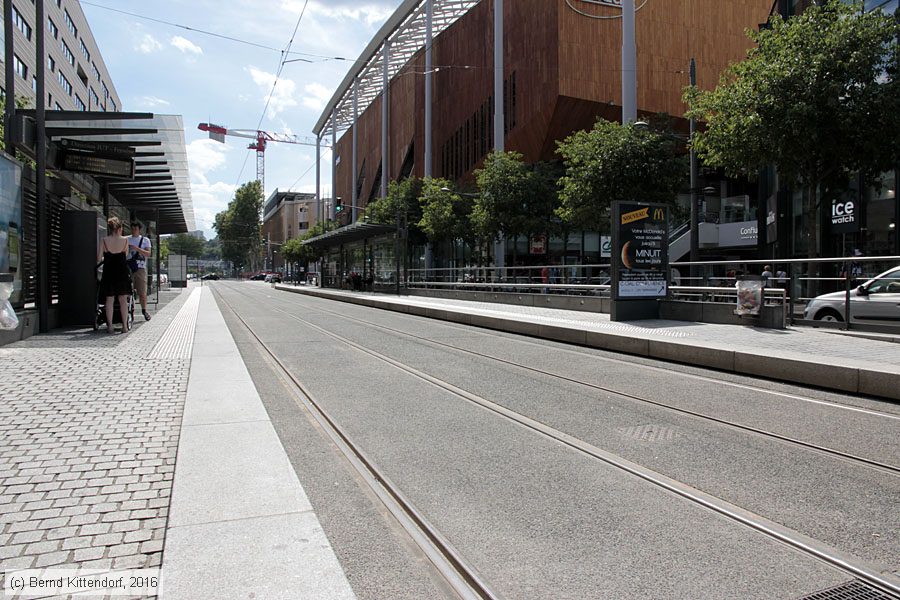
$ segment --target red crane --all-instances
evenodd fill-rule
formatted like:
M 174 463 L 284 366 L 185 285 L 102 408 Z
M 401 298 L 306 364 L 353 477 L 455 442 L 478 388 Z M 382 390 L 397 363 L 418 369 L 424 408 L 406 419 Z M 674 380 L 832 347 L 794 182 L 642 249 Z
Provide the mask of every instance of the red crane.
M 258 130 L 235 130 L 210 123 L 200 123 L 198 129 L 209 132 L 209 137 L 221 143 L 225 143 L 225 136 L 239 137 L 256 140 L 248 148 L 257 152 L 257 177 L 265 191 L 265 151 L 269 142 L 275 142 L 317 147 L 316 138 L 314 138 L 285 134 L 274 133 Z M 324 140 L 320 144 L 322 148 L 327 146 Z

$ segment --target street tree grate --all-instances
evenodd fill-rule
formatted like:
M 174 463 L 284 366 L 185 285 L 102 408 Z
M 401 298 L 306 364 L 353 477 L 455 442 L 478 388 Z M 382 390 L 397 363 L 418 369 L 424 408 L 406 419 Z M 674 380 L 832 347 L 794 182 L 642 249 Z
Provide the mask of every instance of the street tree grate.
M 886 594 L 874 588 L 859 580 L 852 580 L 825 590 L 817 591 L 798 600 L 892 600 L 893 597 Z

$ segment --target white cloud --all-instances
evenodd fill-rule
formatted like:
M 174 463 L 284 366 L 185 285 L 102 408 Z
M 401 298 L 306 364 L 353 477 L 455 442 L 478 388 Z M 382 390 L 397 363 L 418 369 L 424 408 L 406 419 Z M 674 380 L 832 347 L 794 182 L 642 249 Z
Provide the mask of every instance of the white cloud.
M 220 181 L 210 182 L 208 175 L 226 165 L 226 153 L 230 151 L 230 147 L 210 139 L 197 139 L 187 145 L 187 150 L 191 181 L 192 204 L 198 228 L 206 231 L 208 236 L 215 236 L 212 226 L 216 214 L 226 209 L 236 190 L 236 186 Z
M 163 106 L 169 106 L 170 102 L 164 99 L 153 96 L 143 96 L 137 99 L 136 104 L 143 107 L 152 108 Z
M 226 154 L 231 148 L 212 139 L 197 139 L 188 144 L 186 148 L 191 178 L 199 183 L 208 184 L 208 173 L 216 170 L 224 165 L 226 161 Z
M 273 92 L 273 86 L 275 83 L 275 75 L 252 66 L 249 66 L 248 70 L 255 84 L 263 91 L 262 101 L 264 104 L 271 92 L 271 99 L 269 103 L 267 115 L 270 118 L 274 118 L 280 113 L 289 108 L 297 106 L 296 93 L 297 86 L 293 80 L 282 77 L 278 80 Z
M 191 186 L 192 204 L 198 229 L 204 230 L 208 238 L 214 237 L 217 233 L 212 229 L 216 214 L 226 209 L 228 204 L 233 198 L 236 189 L 234 185 L 219 181 L 214 183 L 204 182 L 193 182 Z
M 316 111 L 320 111 L 324 109 L 326 104 L 333 94 L 334 91 L 319 83 L 315 82 L 303 86 L 305 94 L 302 99 L 302 105 Z
M 183 53 L 188 53 L 196 55 L 202 54 L 203 52 L 202 48 L 185 38 L 180 36 L 173 36 L 170 41 L 171 45 Z
M 139 40 L 135 48 L 141 53 L 148 54 L 158 51 L 162 49 L 163 45 L 150 34 L 144 34 Z
M 335 20 L 354 20 L 364 23 L 370 27 L 383 22 L 396 10 L 388 4 L 371 1 L 361 5 L 357 5 L 353 3 L 344 3 L 332 0 L 327 4 L 314 0 L 310 0 L 307 9 L 308 13 Z M 303 8 L 304 0 L 282 0 L 282 8 L 290 12 L 299 13 Z

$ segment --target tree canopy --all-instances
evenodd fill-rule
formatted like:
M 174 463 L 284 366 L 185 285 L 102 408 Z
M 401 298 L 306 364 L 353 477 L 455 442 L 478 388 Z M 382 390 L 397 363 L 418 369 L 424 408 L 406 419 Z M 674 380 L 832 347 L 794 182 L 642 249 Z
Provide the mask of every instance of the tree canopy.
M 834 198 L 847 188 L 854 173 L 872 177 L 894 166 L 900 143 L 900 90 L 897 85 L 900 22 L 880 11 L 863 12 L 860 5 L 829 0 L 809 7 L 801 15 L 785 19 L 774 16 L 764 30 L 747 32 L 756 47 L 749 51 L 746 60 L 733 64 L 723 75 L 716 89 L 707 92 L 689 88 L 685 95 L 691 115 L 706 123 L 706 128 L 695 137 L 694 146 L 701 159 L 708 165 L 723 167 L 728 173 L 755 177 L 761 168 L 774 163 L 783 182 L 804 188 L 810 254 L 817 252 L 817 205 Z
M 417 225 L 430 242 L 435 243 L 456 240 L 472 241 L 469 217 L 472 211 L 472 199 L 450 189 L 452 184 L 448 179 L 424 179 L 420 199 L 422 216 Z
M 608 230 L 612 203 L 617 200 L 624 201 L 674 203 L 678 192 L 688 180 L 687 161 L 676 153 L 676 140 L 662 132 L 632 124 L 623 125 L 600 119 L 590 131 L 579 131 L 558 143 L 558 152 L 564 161 L 565 173 L 560 180 L 560 206 L 557 213 L 564 223 L 573 228 L 600 231 Z
M 531 219 L 528 209 L 528 203 L 533 194 L 532 168 L 525 163 L 521 154 L 516 152 L 492 152 L 486 158 L 483 168 L 475 171 L 479 194 L 473 209 L 472 222 L 479 235 L 487 239 L 498 239 L 501 235 L 514 236 L 529 232 Z
M 259 181 L 252 181 L 241 186 L 235 193 L 234 199 L 230 202 L 227 209 L 216 215 L 214 226 L 222 247 L 221 254 L 223 259 L 228 260 L 238 269 L 246 267 L 256 270 L 260 260 L 261 240 L 261 215 L 263 203 L 263 192 Z
M 164 247 L 161 247 L 161 258 L 167 259 L 169 254 L 184 255 L 193 258 L 201 258 L 205 245 L 205 241 L 186 233 L 180 233 L 168 237 L 163 240 Z

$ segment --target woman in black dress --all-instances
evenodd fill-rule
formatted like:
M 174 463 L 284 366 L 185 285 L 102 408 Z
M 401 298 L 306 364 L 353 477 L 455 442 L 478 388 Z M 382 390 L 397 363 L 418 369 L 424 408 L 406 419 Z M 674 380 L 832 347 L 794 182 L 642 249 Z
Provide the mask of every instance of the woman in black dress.
M 102 258 L 103 264 L 103 270 L 100 285 L 100 296 L 106 298 L 105 307 L 108 333 L 114 333 L 113 324 L 113 307 L 114 297 L 117 297 L 121 316 L 123 333 L 129 332 L 127 299 L 132 293 L 131 277 L 127 264 L 128 239 L 122 236 L 122 225 L 118 217 L 110 217 L 108 221 L 108 235 L 102 239 L 98 253 L 98 263 Z

